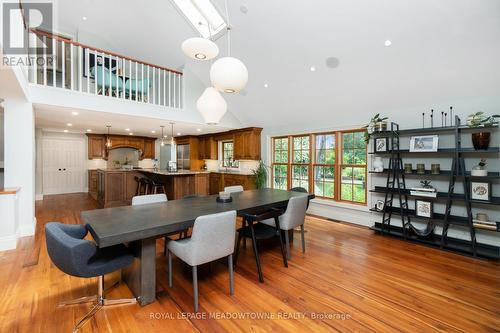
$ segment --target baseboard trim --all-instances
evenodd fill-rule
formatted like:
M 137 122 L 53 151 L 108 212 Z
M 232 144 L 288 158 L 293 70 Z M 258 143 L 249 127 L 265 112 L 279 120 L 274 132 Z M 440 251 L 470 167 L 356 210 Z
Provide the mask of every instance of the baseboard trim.
M 23 225 L 19 227 L 18 232 L 18 237 L 34 236 L 35 232 L 37 221 L 36 217 L 34 217 L 32 225 Z
M 8 235 L 10 236 L 1 237 L 0 240 L 0 251 L 3 251 L 16 249 L 17 242 L 17 238 L 16 235 Z
M 43 194 L 36 194 L 35 200 L 38 201 L 39 201 L 43 200 L 44 196 Z

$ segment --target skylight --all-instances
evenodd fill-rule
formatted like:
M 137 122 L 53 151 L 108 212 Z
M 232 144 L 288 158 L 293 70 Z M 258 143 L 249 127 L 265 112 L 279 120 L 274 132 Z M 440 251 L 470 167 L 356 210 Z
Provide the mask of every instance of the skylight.
M 200 34 L 202 37 L 206 38 L 213 37 L 225 29 L 227 25 L 224 19 L 215 7 L 210 0 L 171 0 L 178 8 L 185 17 Z

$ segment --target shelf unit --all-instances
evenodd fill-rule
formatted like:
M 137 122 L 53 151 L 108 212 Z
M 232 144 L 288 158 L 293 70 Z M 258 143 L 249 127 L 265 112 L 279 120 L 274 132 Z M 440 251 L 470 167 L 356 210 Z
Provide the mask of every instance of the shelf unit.
M 369 192 L 385 194 L 384 210 L 373 208 L 369 211 L 383 214 L 382 222 L 376 222 L 371 229 L 377 232 L 395 237 L 399 237 L 409 241 L 414 241 L 447 250 L 464 254 L 493 259 L 500 259 L 500 247 L 477 243 L 473 224 L 471 211 L 472 205 L 488 205 L 495 208 L 500 205 L 500 197 L 492 196 L 490 201 L 471 200 L 468 194 L 454 193 L 456 181 L 462 182 L 465 188 L 469 188 L 471 181 L 481 180 L 494 181 L 500 179 L 500 172 L 489 172 L 487 176 L 481 177 L 473 176 L 465 169 L 464 154 L 499 154 L 500 147 L 491 147 L 486 150 L 478 150 L 461 147 L 461 140 L 462 132 L 472 132 L 476 130 L 460 124 L 460 119 L 455 117 L 456 126 L 399 130 L 398 124 L 391 123 L 391 130 L 374 133 L 370 137 L 388 137 L 392 143 L 389 152 L 369 152 L 369 154 L 385 156 L 390 155 L 390 167 L 380 172 L 368 171 L 372 174 L 378 174 L 387 176 L 387 186 L 376 186 Z M 413 135 L 436 134 L 450 133 L 455 135 L 455 147 L 441 148 L 436 152 L 411 152 L 407 149 L 400 149 L 399 143 L 400 137 Z M 441 170 L 439 174 L 433 174 L 428 170 L 423 173 L 418 173 L 414 170 L 410 173 L 403 173 L 401 159 L 402 154 L 407 155 L 415 154 L 419 156 L 423 155 L 436 154 L 440 157 L 448 154 L 453 161 L 451 170 Z M 416 177 L 414 176 L 438 177 L 445 177 L 449 178 L 448 192 L 438 192 L 436 198 L 424 196 L 411 195 L 405 184 L 405 177 Z M 431 219 L 416 216 L 415 211 L 408 206 L 408 198 L 430 201 L 446 202 L 445 213 L 434 213 Z M 450 224 L 469 229 L 471 240 L 458 239 L 447 236 L 447 231 Z M 467 216 L 457 216 L 451 215 L 451 207 L 454 202 L 460 202 L 464 204 L 467 211 Z M 421 232 L 412 225 L 411 220 L 428 221 L 426 232 Z M 399 215 L 403 222 L 403 227 L 394 226 L 390 224 L 392 215 Z M 443 225 L 444 235 L 439 235 L 434 232 L 434 224 Z M 489 126 L 478 129 L 483 131 L 499 128 L 497 126 Z M 394 206 L 394 197 L 400 197 L 400 206 Z M 497 230 L 486 230 L 492 232 L 498 232 L 500 225 L 497 221 Z M 392 160 L 397 157 L 400 161 L 395 164 Z

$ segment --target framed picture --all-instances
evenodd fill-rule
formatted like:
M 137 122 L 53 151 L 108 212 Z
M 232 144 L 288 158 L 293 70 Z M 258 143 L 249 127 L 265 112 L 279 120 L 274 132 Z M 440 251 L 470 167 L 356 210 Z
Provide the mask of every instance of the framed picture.
M 471 199 L 473 200 L 490 201 L 491 199 L 491 184 L 488 182 L 476 182 L 472 181 L 471 184 Z
M 376 209 L 380 211 L 383 211 L 384 209 L 384 207 L 385 205 L 383 200 L 377 200 L 376 205 Z
M 432 218 L 433 214 L 433 202 L 431 201 L 419 200 L 415 200 L 415 215 L 419 217 L 428 218 Z
M 387 137 L 382 137 L 380 138 L 375 138 L 374 143 L 374 151 L 377 152 L 388 152 L 389 150 L 388 145 L 389 147 L 389 138 Z
M 438 135 L 429 135 L 427 136 L 412 136 L 410 139 L 410 144 L 409 151 L 412 152 L 436 152 L 438 149 Z

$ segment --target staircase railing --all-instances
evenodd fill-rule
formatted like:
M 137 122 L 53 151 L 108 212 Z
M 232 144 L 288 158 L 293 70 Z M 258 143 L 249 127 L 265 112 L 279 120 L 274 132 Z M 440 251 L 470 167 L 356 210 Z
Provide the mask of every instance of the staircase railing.
M 152 64 L 86 45 L 58 36 L 45 32 L 31 29 L 31 45 L 36 45 L 38 54 L 30 54 L 31 59 L 36 59 L 29 68 L 28 76 L 30 83 L 114 98 L 175 108 L 183 108 L 183 73 L 175 70 Z

